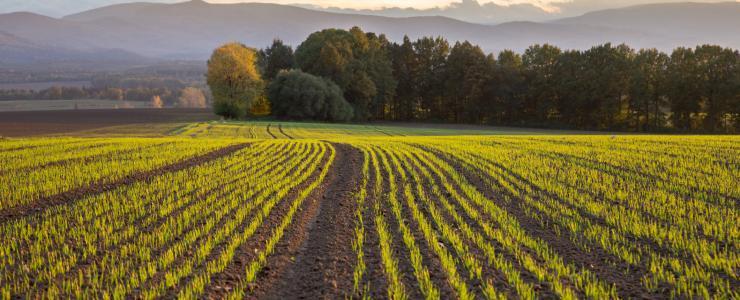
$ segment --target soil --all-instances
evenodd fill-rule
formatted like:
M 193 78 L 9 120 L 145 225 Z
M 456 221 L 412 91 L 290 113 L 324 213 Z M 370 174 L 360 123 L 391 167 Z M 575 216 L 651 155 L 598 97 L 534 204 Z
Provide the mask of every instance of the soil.
M 582 251 L 580 247 L 573 242 L 571 234 L 566 230 L 562 230 L 562 235 L 557 235 L 555 231 L 546 227 L 539 221 L 527 215 L 524 208 L 520 205 L 512 201 L 502 201 L 499 194 L 485 183 L 479 175 L 468 171 L 463 167 L 464 163 L 454 158 L 436 151 L 430 150 L 452 166 L 482 193 L 489 199 L 491 199 L 517 219 L 520 225 L 528 234 L 543 241 L 561 257 L 566 264 L 571 264 L 588 270 L 604 281 L 615 285 L 617 292 L 621 298 L 636 298 L 647 299 L 660 298 L 656 293 L 646 290 L 641 280 L 642 275 L 648 272 L 644 267 L 636 266 L 630 266 L 597 246 L 591 247 L 591 251 Z M 550 220 L 546 220 L 545 224 L 555 224 Z
M 38 111 L 10 112 L 0 112 L 0 136 L 17 137 L 67 133 L 113 126 L 133 124 L 158 123 L 197 122 L 219 119 L 210 109 L 102 109 L 99 110 Z
M 32 203 L 13 207 L 0 212 L 0 223 L 4 223 L 10 220 L 39 214 L 57 205 L 67 205 L 72 203 L 76 200 L 89 195 L 102 193 L 127 185 L 142 181 L 148 181 L 156 177 L 170 172 L 174 172 L 206 163 L 231 154 L 248 146 L 248 144 L 236 144 L 213 151 L 203 155 L 197 156 L 149 171 L 134 173 L 112 182 L 101 181 L 54 195 L 40 198 Z
M 354 238 L 354 212 L 356 208 L 354 196 L 361 180 L 362 155 L 355 149 L 343 144 L 333 144 L 336 151 L 335 160 L 323 184 L 311 193 L 295 216 L 282 239 L 278 243 L 273 254 L 269 256 L 266 266 L 258 275 L 247 294 L 247 298 L 270 299 L 336 299 L 345 297 L 352 289 L 352 274 L 356 259 L 351 245 Z M 221 298 L 239 282 L 244 275 L 244 270 L 247 264 L 256 258 L 254 250 L 263 247 L 273 228 L 277 226 L 289 208 L 292 201 L 307 185 L 317 179 L 319 169 L 307 181 L 296 188 L 278 205 L 251 239 L 237 249 L 235 258 L 225 270 L 213 277 L 206 291 L 206 298 L 215 299 Z
M 261 299 L 332 299 L 345 298 L 352 289 L 352 276 L 356 258 L 351 245 L 354 238 L 354 212 L 356 208 L 355 195 L 361 181 L 362 156 L 356 149 L 342 144 L 334 144 L 336 151 L 335 163 L 327 181 L 327 186 L 318 201 L 312 201 L 308 204 L 317 206 L 317 214 L 307 227 L 307 234 L 297 234 L 306 238 L 298 250 L 290 254 L 295 261 L 286 268 L 279 283 L 275 284 Z
M 450 284 L 445 270 L 442 265 L 439 257 L 431 247 L 424 236 L 419 224 L 414 218 L 406 200 L 404 192 L 404 183 L 398 171 L 394 167 L 397 189 L 397 199 L 401 207 L 403 220 L 410 230 L 421 253 L 423 264 L 427 269 L 431 279 L 443 299 L 448 299 L 457 298 L 456 292 Z M 458 273 L 463 280 L 468 279 L 467 272 L 460 268 L 458 268 Z M 398 233 L 399 240 L 394 238 L 394 243 L 399 244 L 404 244 L 399 230 L 394 230 Z M 431 216 L 425 215 L 426 219 L 432 224 L 432 228 L 438 232 L 438 229 L 431 220 Z M 406 274 L 413 275 L 413 268 L 402 271 Z M 385 213 L 390 219 L 393 214 L 390 209 Z M 451 247 L 445 246 L 449 251 L 448 252 L 455 256 L 454 252 Z M 394 220 L 392 228 L 397 229 L 397 224 L 398 220 Z M 426 210 L 423 205 L 419 205 L 422 213 Z M 474 287 L 468 281 L 468 289 Z M 414 279 L 414 284 L 418 286 L 418 280 Z M 408 251 L 406 251 L 403 255 L 408 255 Z M 387 205 L 384 207 L 388 208 L 391 206 Z M 410 181 L 414 179 L 409 177 Z M 462 267 L 459 263 L 458 267 Z M 415 201 L 420 201 L 419 198 Z M 440 242 L 444 239 L 439 239 Z

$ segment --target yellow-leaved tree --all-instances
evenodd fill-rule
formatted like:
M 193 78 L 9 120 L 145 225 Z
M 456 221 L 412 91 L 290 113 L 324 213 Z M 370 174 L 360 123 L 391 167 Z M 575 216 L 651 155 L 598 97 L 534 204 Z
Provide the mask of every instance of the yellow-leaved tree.
M 257 54 L 255 50 L 238 43 L 230 43 L 217 48 L 213 53 L 208 62 L 207 82 L 213 94 L 213 107 L 216 114 L 229 118 L 240 118 L 246 115 L 253 104 L 263 93 L 264 83 L 257 68 Z

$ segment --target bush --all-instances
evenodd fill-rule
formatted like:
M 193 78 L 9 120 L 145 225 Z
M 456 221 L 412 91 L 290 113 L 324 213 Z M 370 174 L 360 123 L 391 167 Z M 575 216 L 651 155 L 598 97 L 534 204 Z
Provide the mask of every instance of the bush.
M 268 87 L 268 96 L 271 103 L 272 111 L 275 116 L 293 119 L 306 119 L 339 122 L 345 122 L 351 120 L 354 116 L 353 107 L 344 99 L 342 91 L 335 83 L 328 79 L 315 76 L 296 70 L 281 71 Z

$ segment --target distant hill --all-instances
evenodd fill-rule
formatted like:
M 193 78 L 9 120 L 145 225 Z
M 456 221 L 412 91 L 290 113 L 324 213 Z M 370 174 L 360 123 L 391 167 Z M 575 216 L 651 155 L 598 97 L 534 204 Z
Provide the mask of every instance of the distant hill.
M 44 65 L 49 66 L 50 63 L 57 65 L 61 64 L 82 66 L 80 65 L 96 65 L 99 67 L 113 67 L 117 64 L 147 64 L 153 61 L 152 59 L 119 49 L 89 49 L 83 50 L 71 49 L 41 44 L 13 35 L 0 30 L 0 67 L 14 67 L 24 65 Z
M 515 21 L 545 21 L 558 18 L 559 14 L 548 12 L 538 7 L 528 3 L 505 5 L 501 5 L 491 2 L 481 4 L 476 0 L 461 0 L 461 2 L 453 2 L 448 6 L 423 9 L 391 7 L 379 9 L 358 9 L 331 7 L 325 8 L 318 6 L 297 4 L 297 6 L 312 9 L 330 12 L 395 17 L 442 16 L 474 23 L 487 24 L 497 24 Z
M 135 3 L 109 6 L 72 15 L 58 19 L 28 13 L 0 14 L 0 30 L 30 43 L 80 51 L 97 51 L 107 49 L 116 49 L 154 58 L 205 60 L 216 46 L 229 41 L 239 41 L 254 47 L 265 47 L 276 36 L 296 46 L 314 31 L 326 28 L 349 28 L 356 25 L 367 31 L 386 33 L 391 40 L 400 40 L 406 33 L 412 38 L 441 35 L 452 41 L 469 40 L 480 45 L 487 51 L 498 51 L 504 49 L 523 51 L 527 46 L 538 43 L 551 43 L 561 47 L 583 49 L 605 42 L 626 43 L 634 47 L 655 47 L 667 51 L 677 46 L 692 46 L 709 42 L 740 49 L 740 26 L 736 26 L 740 3 L 702 4 L 666 4 L 639 6 L 591 13 L 583 16 L 544 23 L 526 22 L 512 22 L 495 25 L 474 24 L 443 17 L 407 17 L 399 18 L 319 11 L 284 5 L 253 3 L 229 4 L 210 4 L 197 0 L 174 4 Z M 689 27 L 678 24 L 697 24 Z
M 740 43 L 740 2 L 727 2 L 723 3 L 673 3 L 641 5 L 618 9 L 614 9 L 592 12 L 578 17 L 566 18 L 552 22 L 558 24 L 581 25 L 606 27 L 618 30 L 627 30 L 638 31 L 661 36 L 668 43 L 679 44 L 683 41 L 692 41 L 696 44 L 707 43 L 726 45 L 737 48 Z

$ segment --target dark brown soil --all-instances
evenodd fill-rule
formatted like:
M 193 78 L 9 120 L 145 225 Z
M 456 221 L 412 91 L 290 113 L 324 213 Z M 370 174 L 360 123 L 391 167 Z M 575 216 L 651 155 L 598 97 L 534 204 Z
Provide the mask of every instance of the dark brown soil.
M 456 292 L 449 283 L 448 278 L 439 258 L 431 247 L 424 236 L 419 224 L 414 218 L 406 200 L 404 192 L 404 182 L 397 170 L 395 175 L 397 190 L 397 199 L 401 207 L 403 220 L 413 234 L 416 244 L 420 251 L 422 257 L 423 265 L 427 268 L 431 280 L 438 289 L 442 298 L 447 299 L 457 298 Z M 392 221 L 391 218 L 395 216 L 389 208 L 386 214 L 393 224 L 392 228 L 399 232 L 398 239 L 394 239 L 394 243 L 403 244 L 402 236 L 397 229 L 398 220 Z M 465 272 L 458 263 L 458 271 L 463 280 L 467 279 L 467 272 Z M 413 275 L 413 268 L 402 271 L 406 274 Z M 438 237 L 442 236 L 437 227 L 432 225 Z M 407 178 L 413 180 L 416 178 L 410 178 L 410 174 L 407 171 Z M 431 221 L 431 216 L 426 215 L 426 220 Z M 418 280 L 413 280 L 414 285 L 418 285 Z M 453 256 L 455 255 L 451 248 L 448 248 Z M 424 205 L 420 205 L 423 212 L 424 210 Z M 409 255 L 408 251 L 403 254 Z M 470 290 L 471 285 L 467 286 Z M 391 160 L 389 156 L 389 164 Z
M 362 159 L 357 150 L 345 145 L 335 144 L 336 157 L 324 182 L 305 201 L 302 208 L 295 216 L 282 239 L 278 243 L 273 254 L 269 256 L 266 267 L 261 270 L 255 282 L 249 288 L 247 298 L 272 299 L 297 299 L 340 298 L 352 290 L 352 273 L 355 262 L 355 256 L 351 244 L 354 237 L 353 215 L 355 208 L 354 192 L 361 178 L 359 167 Z M 276 206 L 252 238 L 236 250 L 236 256 L 224 272 L 215 275 L 206 289 L 206 298 L 215 299 L 221 298 L 243 278 L 246 266 L 257 257 L 254 249 L 263 248 L 272 231 L 280 222 L 298 193 L 317 178 L 319 169 L 308 180 L 295 189 L 280 203 Z M 328 155 L 322 162 L 327 163 Z
M 414 274 L 414 270 L 407 247 L 405 246 L 402 235 L 399 229 L 398 221 L 391 210 L 387 198 L 390 193 L 390 187 L 388 181 L 388 174 L 384 170 L 383 164 L 379 162 L 379 166 L 381 174 L 381 194 L 371 201 L 380 202 L 380 213 L 384 220 L 391 237 L 391 242 L 392 256 L 396 259 L 399 276 L 401 282 L 405 288 L 405 292 L 409 299 L 422 299 L 423 297 L 419 283 Z M 376 293 L 384 293 L 387 291 L 376 291 Z M 377 232 L 372 232 L 371 235 L 377 235 Z M 379 243 L 373 247 L 379 248 Z M 375 176 L 374 170 L 371 176 Z
M 500 270 L 488 259 L 483 251 L 477 247 L 474 242 L 464 237 L 464 235 L 460 234 L 461 238 L 466 245 L 469 253 L 481 263 L 483 278 L 490 280 L 496 291 L 504 293 L 510 298 L 516 298 L 516 293 L 513 287 L 508 283 L 504 273 Z M 495 242 L 494 245 L 506 258 L 520 273 L 523 280 L 537 287 L 537 282 L 536 277 L 521 266 L 512 255 L 503 251 L 503 246 Z M 455 219 L 444 207 L 442 203 L 442 199 L 433 193 L 428 193 L 429 200 L 434 202 L 443 219 L 449 224 L 454 227 L 456 223 Z M 464 223 L 482 232 L 482 228 L 479 227 L 474 220 L 470 218 L 458 204 L 450 199 L 444 199 L 449 202 L 453 210 L 459 214 Z M 422 178 L 418 179 L 425 185 L 443 186 L 442 182 L 438 175 L 432 173 L 432 177 L 431 181 Z M 476 288 L 481 292 L 485 282 L 473 280 L 470 289 Z M 418 165 L 410 165 L 406 168 L 413 168 L 418 174 L 422 174 Z M 429 214 L 427 206 L 420 206 Z M 455 186 L 456 191 L 462 194 L 458 186 Z M 447 245 L 447 249 L 453 249 L 451 245 Z M 415 153 L 413 158 L 418 158 Z M 545 295 L 541 294 L 538 296 L 542 297 Z M 467 274 L 466 272 L 460 274 Z
M 625 298 L 656 298 L 656 294 L 647 290 L 642 283 L 641 277 L 648 272 L 644 267 L 630 266 L 597 246 L 591 247 L 591 251 L 583 251 L 578 245 L 573 242 L 574 237 L 566 230 L 561 230 L 562 234 L 558 236 L 555 231 L 546 227 L 539 221 L 529 216 L 522 206 L 512 201 L 502 201 L 499 190 L 494 191 L 483 179 L 480 174 L 469 172 L 464 166 L 464 162 L 445 154 L 432 150 L 436 155 L 450 164 L 483 194 L 489 199 L 491 199 L 517 219 L 522 228 L 530 235 L 543 241 L 561 257 L 566 264 L 572 264 L 580 268 L 588 270 L 607 283 L 614 284 L 620 297 Z M 545 224 L 555 224 L 550 220 L 546 220 Z
M 219 119 L 210 109 L 105 109 L 103 110 L 84 110 L 50 111 L 4 112 L 0 112 L 0 136 L 16 137 L 67 133 L 95 129 L 112 126 L 132 124 L 160 123 L 196 122 Z
M 156 177 L 170 172 L 174 172 L 206 163 L 231 154 L 248 146 L 248 144 L 237 144 L 213 151 L 206 154 L 194 157 L 149 171 L 131 174 L 113 182 L 107 182 L 103 181 L 95 183 L 58 194 L 41 198 L 34 202 L 29 204 L 13 207 L 0 212 L 0 223 L 22 217 L 39 214 L 55 206 L 69 204 L 80 198 L 93 194 L 97 194 L 112 190 L 122 186 L 131 184 L 142 181 L 148 181 Z
M 371 166 L 368 175 L 367 197 L 366 197 L 362 213 L 365 233 L 365 240 L 362 248 L 364 255 L 364 260 L 366 267 L 365 273 L 359 288 L 358 295 L 352 295 L 356 298 L 361 298 L 363 291 L 372 299 L 382 299 L 387 297 L 387 291 L 388 285 L 386 277 L 383 271 L 379 237 L 377 233 L 377 226 L 375 222 L 375 215 L 373 207 L 373 203 L 381 200 L 373 196 L 376 184 L 375 173 Z
M 352 276 L 356 258 L 351 245 L 354 238 L 354 212 L 356 208 L 355 195 L 358 191 L 361 175 L 362 157 L 358 150 L 343 144 L 334 144 L 336 151 L 335 163 L 328 176 L 326 188 L 319 199 L 315 199 L 307 204 L 317 206 L 316 216 L 308 223 L 302 244 L 295 252 L 290 252 L 290 258 L 295 261 L 288 265 L 283 273 L 279 275 L 281 279 L 261 298 L 268 299 L 335 299 L 347 297 L 352 290 Z

